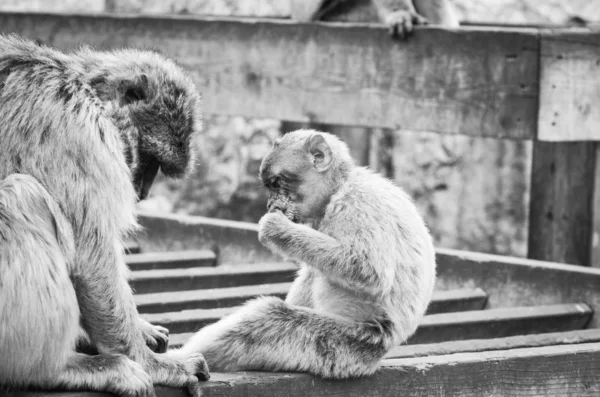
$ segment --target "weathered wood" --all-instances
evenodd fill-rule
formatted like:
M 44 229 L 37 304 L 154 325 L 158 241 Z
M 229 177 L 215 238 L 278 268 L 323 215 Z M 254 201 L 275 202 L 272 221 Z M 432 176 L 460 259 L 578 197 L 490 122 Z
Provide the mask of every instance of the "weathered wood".
M 155 313 L 199 309 L 209 309 L 238 306 L 250 299 L 262 295 L 276 296 L 283 299 L 289 290 L 291 283 L 276 283 L 272 284 L 252 285 L 237 287 L 209 289 L 142 294 L 135 297 L 139 313 Z
M 237 306 L 252 298 L 263 295 L 275 296 L 284 299 L 292 283 L 273 283 L 275 284 L 251 285 L 238 287 L 194 290 L 188 291 L 178 291 L 157 293 L 139 294 L 135 297 L 139 313 L 156 313 L 198 309 L 208 309 Z M 483 308 L 487 299 L 485 292 L 480 289 L 463 289 L 447 291 L 435 291 L 428 309 L 428 314 L 459 311 L 478 310 Z
M 424 357 L 436 355 L 443 355 L 460 353 L 479 352 L 498 350 L 507 350 L 521 348 L 526 348 L 573 344 L 592 343 L 600 342 L 600 329 L 586 329 L 580 330 L 527 335 L 521 335 L 508 337 L 489 339 L 473 339 L 462 341 L 456 341 L 444 342 L 433 344 L 426 344 L 404 345 L 396 347 L 385 356 L 389 359 L 394 358 Z
M 408 344 L 431 343 L 437 343 L 452 340 L 459 340 L 483 338 L 494 338 L 525 334 L 565 331 L 583 328 L 589 321 L 593 311 L 586 305 L 582 303 L 529 307 L 520 307 L 426 315 L 416 333 L 408 340 Z M 165 326 L 174 334 L 194 332 L 207 325 L 214 323 L 224 316 L 234 312 L 239 308 L 221 308 L 217 309 L 200 309 L 166 313 L 144 314 L 143 317 L 154 324 Z
M 597 312 L 600 312 L 600 269 L 560 264 L 512 257 L 438 248 L 437 252 L 438 274 L 436 290 L 440 291 L 465 288 L 470 289 L 479 287 L 488 294 L 488 308 L 543 305 L 578 302 L 585 302 Z M 141 239 L 142 246 L 153 247 L 175 245 L 170 239 L 176 237 L 178 245 L 191 248 L 198 242 L 197 235 L 205 235 L 213 240 L 203 241 L 219 245 L 227 245 L 239 235 L 236 233 L 243 233 L 242 245 L 250 252 L 255 252 L 263 248 L 257 238 L 258 225 L 241 222 L 227 221 L 225 226 L 219 226 L 212 220 L 206 218 L 191 216 L 174 217 L 170 215 L 145 214 L 140 218 L 141 223 L 155 224 L 169 230 L 171 234 L 165 233 L 161 230 L 148 229 L 148 234 Z M 600 327 L 600 316 L 593 316 L 589 327 Z M 281 260 L 267 251 L 262 253 L 272 261 Z
M 593 232 L 593 202 L 596 161 L 596 150 L 594 142 L 545 142 L 535 141 L 533 149 L 530 202 L 528 258 L 589 266 L 591 255 Z
M 140 294 L 173 291 L 182 291 L 209 288 L 216 288 L 286 282 L 292 281 L 297 267 L 289 263 L 267 263 L 265 264 L 237 265 L 225 265 L 214 267 L 183 269 L 155 270 L 133 271 L 130 278 L 130 284 L 136 292 Z
M 600 140 L 600 112 L 598 108 L 600 101 L 600 32 L 585 29 L 555 32 L 551 30 L 544 31 L 541 37 L 540 58 L 540 95 L 538 127 L 539 131 L 538 139 L 546 141 L 571 141 Z
M 521 305 L 525 306 L 546 305 L 574 302 L 584 302 L 596 311 L 600 311 L 600 269 L 494 255 L 447 249 L 437 249 L 438 273 L 437 290 L 447 290 L 477 286 L 482 288 L 488 295 L 487 308 L 507 308 Z M 594 314 L 589 326 L 594 328 L 600 326 L 600 318 Z
M 341 381 L 320 379 L 306 374 L 250 372 L 228 373 L 212 373 L 210 381 L 201 383 L 202 397 L 273 397 L 277 396 L 298 397 L 326 397 L 335 396 L 358 397 L 402 396 L 425 397 L 441 395 L 452 396 L 476 397 L 497 395 L 530 397 L 547 396 L 576 397 L 597 397 L 600 393 L 600 343 L 588 343 L 575 346 L 571 345 L 459 354 L 454 355 L 384 360 L 381 368 L 373 376 Z M 108 393 L 12 392 L 9 397 L 110 397 Z M 156 387 L 157 397 L 181 397 L 185 395 L 182 390 Z
M 137 237 L 143 252 L 170 251 L 205 249 L 216 251 L 220 261 L 227 264 L 237 263 L 273 262 L 280 259 L 259 243 L 257 236 L 257 225 L 253 223 L 232 221 L 205 217 L 170 214 L 158 214 L 140 211 L 138 220 L 144 231 Z
M 15 32 L 63 49 L 72 48 L 84 43 L 101 48 L 130 46 L 155 48 L 176 59 L 190 70 L 204 96 L 205 113 L 276 118 L 286 120 L 432 131 L 443 133 L 530 139 L 534 137 L 537 118 L 538 59 L 539 43 L 536 29 L 506 30 L 478 28 L 450 29 L 418 28 L 408 41 L 391 40 L 387 28 L 379 24 L 320 23 L 296 23 L 289 21 L 187 17 L 171 17 L 99 15 L 91 16 L 3 13 L 0 17 L 0 32 Z
M 199 250 L 187 251 L 165 252 L 152 252 L 140 254 L 133 254 L 126 256 L 126 262 L 131 270 L 146 270 L 169 269 L 185 268 L 198 267 L 215 266 L 217 261 L 216 255 L 213 251 L 207 250 Z
M 428 314 L 444 313 L 475 310 L 479 310 L 484 308 L 487 301 L 487 294 L 481 288 L 477 288 L 473 289 L 460 289 L 444 291 L 434 291 L 432 299 L 427 311 Z

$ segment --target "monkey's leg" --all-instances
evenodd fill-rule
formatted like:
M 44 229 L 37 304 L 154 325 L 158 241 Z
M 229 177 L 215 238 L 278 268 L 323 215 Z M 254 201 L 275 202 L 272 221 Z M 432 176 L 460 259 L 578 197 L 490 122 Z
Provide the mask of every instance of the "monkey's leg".
M 122 254 L 119 241 L 115 240 L 109 247 L 98 241 L 99 246 L 92 246 L 85 250 L 77 251 L 92 264 L 77 274 L 76 289 L 82 315 L 82 323 L 92 342 L 102 354 L 122 354 L 141 364 L 144 370 L 148 372 L 154 384 L 176 387 L 190 386 L 199 380 L 206 380 L 209 376 L 205 360 L 201 355 L 191 356 L 183 360 L 171 357 L 167 354 L 156 354 L 147 347 L 142 328 L 148 324 L 140 320 L 131 290 L 126 277 L 127 270 Z
M 328 378 L 346 378 L 372 374 L 378 367 L 379 361 L 392 346 L 391 323 L 384 319 L 369 324 L 345 322 L 341 319 L 326 316 L 311 309 L 288 305 L 276 297 L 263 297 L 248 302 L 237 312 L 199 331 L 179 350 L 173 352 L 184 356 L 199 352 L 204 354 L 212 370 L 223 371 L 257 370 L 307 372 Z
M 285 302 L 292 305 L 307 307 L 313 307 L 313 301 L 311 284 L 313 284 L 314 276 L 314 271 L 304 264 L 302 264 L 297 276 L 292 285 L 286 297 Z
M 74 349 L 79 333 L 79 309 L 74 289 L 69 274 L 69 265 L 72 260 L 72 239 L 67 221 L 44 188 L 31 176 L 12 174 L 0 183 L 0 296 L 0 384 L 19 387 L 30 386 L 46 388 L 61 387 L 80 390 L 89 389 L 100 391 L 111 391 L 131 396 L 152 394 L 153 390 L 149 377 L 144 373 L 139 365 L 123 356 L 88 356 L 75 354 Z

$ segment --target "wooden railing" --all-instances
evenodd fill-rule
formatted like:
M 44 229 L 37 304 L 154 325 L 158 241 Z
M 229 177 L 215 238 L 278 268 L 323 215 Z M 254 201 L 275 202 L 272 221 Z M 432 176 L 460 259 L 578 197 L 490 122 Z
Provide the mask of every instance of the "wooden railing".
M 14 32 L 63 49 L 73 48 L 83 43 L 99 48 L 111 48 L 129 46 L 154 48 L 176 59 L 190 70 L 204 96 L 204 110 L 208 113 L 370 127 L 396 128 L 502 139 L 532 140 L 534 144 L 532 165 L 528 257 L 584 265 L 590 265 L 593 233 L 596 162 L 596 142 L 600 137 L 600 33 L 583 30 L 496 28 L 472 27 L 456 29 L 419 28 L 408 41 L 391 40 L 385 27 L 377 25 L 295 23 L 291 21 L 185 17 L 155 17 L 96 15 L 59 15 L 4 13 L 0 15 L 0 33 Z

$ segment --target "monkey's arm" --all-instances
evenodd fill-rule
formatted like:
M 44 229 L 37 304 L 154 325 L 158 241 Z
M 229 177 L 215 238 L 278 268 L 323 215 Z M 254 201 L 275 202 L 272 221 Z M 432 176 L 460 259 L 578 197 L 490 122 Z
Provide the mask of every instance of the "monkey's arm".
M 350 245 L 341 242 L 330 236 L 304 225 L 293 223 L 279 211 L 263 215 L 259 223 L 259 239 L 262 244 L 273 251 L 299 260 L 318 269 L 329 277 L 334 279 L 342 285 L 368 294 L 375 290 L 380 291 L 384 282 L 382 275 L 377 272 L 375 268 L 368 263 L 367 259 Z

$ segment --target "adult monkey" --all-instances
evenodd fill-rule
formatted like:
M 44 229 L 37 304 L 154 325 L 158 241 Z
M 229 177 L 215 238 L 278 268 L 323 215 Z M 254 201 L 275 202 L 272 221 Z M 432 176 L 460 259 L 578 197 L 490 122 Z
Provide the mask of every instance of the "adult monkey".
M 68 54 L 13 36 L 0 36 L 0 230 L 0 386 L 99 390 L 129 396 L 154 395 L 153 383 L 177 387 L 194 385 L 197 381 L 209 377 L 202 355 L 193 355 L 184 360 L 153 352 L 146 344 L 160 351 L 166 350 L 167 332 L 140 319 L 127 278 L 127 268 L 123 259 L 122 237 L 136 227 L 135 203 L 146 196 L 159 169 L 169 177 L 182 177 L 192 168 L 194 156 L 192 142 L 200 130 L 199 98 L 193 83 L 176 64 L 153 52 L 132 50 L 100 52 L 85 48 Z M 87 355 L 74 350 L 82 329 L 98 351 L 98 355 Z
M 371 22 L 380 21 L 388 26 L 392 35 L 407 38 L 412 32 L 415 25 L 423 24 L 440 25 L 454 28 L 460 24 L 449 0 L 291 0 L 291 18 L 300 21 L 313 21 L 317 20 L 328 21 L 361 22 Z M 335 134 L 344 140 L 349 144 L 352 156 L 361 165 L 369 165 L 369 142 L 371 130 L 366 128 L 319 124 L 314 122 L 309 124 L 284 121 L 281 128 L 284 133 L 304 127 L 314 128 L 318 130 L 326 130 Z M 384 140 L 389 141 L 393 139 L 390 130 L 383 130 Z M 357 142 L 356 146 L 351 142 Z

